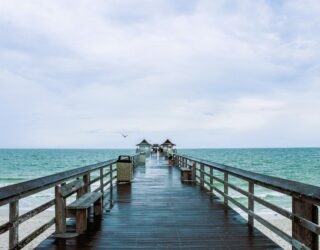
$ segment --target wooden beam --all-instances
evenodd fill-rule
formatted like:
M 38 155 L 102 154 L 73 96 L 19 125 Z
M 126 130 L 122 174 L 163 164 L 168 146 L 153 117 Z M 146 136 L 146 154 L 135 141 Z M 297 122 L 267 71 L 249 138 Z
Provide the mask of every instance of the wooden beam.
M 83 175 L 84 188 L 84 192 L 86 193 L 91 191 L 90 182 L 90 173 Z
M 252 195 L 248 196 L 248 209 L 254 213 L 254 197 L 253 199 L 254 191 L 254 184 L 253 182 L 249 182 L 248 185 L 248 190 L 249 194 L 250 194 Z M 254 219 L 249 213 L 248 215 L 248 222 L 249 226 L 254 227 Z
M 292 234 L 293 240 L 296 240 L 313 250 L 319 248 L 319 239 L 318 235 L 313 232 L 310 231 L 304 227 L 297 221 L 294 218 L 292 221 Z M 318 210 L 317 206 L 314 205 L 306 202 L 300 199 L 293 197 L 292 200 L 292 210 L 293 214 L 297 215 L 303 218 L 313 222 L 318 225 Z M 297 249 L 294 245 L 292 249 Z
M 9 221 L 13 226 L 10 228 L 9 233 L 9 249 L 14 249 L 18 243 L 19 239 L 19 225 L 17 222 L 19 215 L 19 200 L 15 200 L 17 201 L 10 202 Z
M 100 189 L 101 193 L 104 193 L 104 188 L 103 183 L 104 185 L 103 181 L 103 177 L 104 173 L 103 172 L 103 168 L 101 168 L 100 171 Z
M 112 207 L 113 205 L 113 166 L 114 165 L 110 164 L 110 190 L 109 203 L 109 207 Z
M 204 165 L 202 164 L 200 164 L 200 185 L 203 189 L 204 185 Z
M 226 172 L 224 172 L 224 183 L 225 181 L 224 186 L 224 194 L 228 195 L 228 184 L 227 186 L 228 180 L 228 173 Z M 225 206 L 228 206 L 228 200 L 225 196 L 224 198 L 224 202 Z
M 56 233 L 58 234 L 65 233 L 66 231 L 66 204 L 65 200 L 62 196 L 60 191 L 60 187 L 56 185 L 55 190 L 55 215 L 56 221 L 55 219 L 56 229 Z
M 210 167 L 210 195 L 213 195 L 213 168 Z
M 77 210 L 76 211 L 76 232 L 80 234 L 87 230 L 87 215 L 88 209 L 79 209 Z

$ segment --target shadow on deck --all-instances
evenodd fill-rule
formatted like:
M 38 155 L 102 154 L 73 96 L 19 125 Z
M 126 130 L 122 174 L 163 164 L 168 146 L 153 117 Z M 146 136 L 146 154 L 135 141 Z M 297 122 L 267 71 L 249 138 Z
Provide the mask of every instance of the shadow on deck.
M 213 199 L 197 186 L 180 183 L 180 170 L 168 166 L 165 162 L 158 162 L 154 161 L 146 167 L 137 167 L 135 171 L 135 177 L 132 185 L 120 185 L 114 188 L 114 205 L 111 211 L 106 211 L 102 219 L 88 224 L 88 232 L 73 239 L 68 239 L 63 247 L 54 243 L 54 239 L 49 238 L 36 249 L 167 249 L 282 249 L 274 243 L 256 229 L 250 230 L 243 218 L 233 210 L 225 210 L 225 206 L 217 199 Z

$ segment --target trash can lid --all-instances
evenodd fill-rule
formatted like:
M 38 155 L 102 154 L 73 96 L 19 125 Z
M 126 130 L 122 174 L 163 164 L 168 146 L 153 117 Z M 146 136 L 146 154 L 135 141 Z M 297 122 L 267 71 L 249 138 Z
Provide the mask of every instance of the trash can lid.
M 132 163 L 131 158 L 131 156 L 125 155 L 120 155 L 118 158 L 117 162 Z

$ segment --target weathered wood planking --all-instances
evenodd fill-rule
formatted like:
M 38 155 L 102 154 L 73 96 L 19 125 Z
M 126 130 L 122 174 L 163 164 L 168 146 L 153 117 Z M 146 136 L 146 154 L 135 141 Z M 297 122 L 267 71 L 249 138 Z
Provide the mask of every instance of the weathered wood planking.
M 319 197 L 313 200 L 313 195 L 318 193 L 320 189 L 319 187 L 297 182 L 269 176 L 258 174 L 216 163 L 193 158 L 190 158 L 178 155 L 178 167 L 180 162 L 191 161 L 200 164 L 199 175 L 196 175 L 196 181 L 201 187 L 205 187 L 211 193 L 213 190 L 224 198 L 224 204 L 228 207 L 228 200 L 248 214 L 248 223 L 250 227 L 254 226 L 254 220 L 256 220 L 264 226 L 283 239 L 287 242 L 292 245 L 293 249 L 302 249 L 306 250 L 319 248 L 319 241 L 320 227 L 318 221 L 318 203 Z M 254 202 L 257 202 L 274 211 L 284 216 L 292 221 L 292 237 L 254 212 Z M 259 185 L 282 193 L 291 196 L 292 200 L 292 212 L 278 206 L 260 198 L 254 194 L 254 185 Z M 228 189 L 229 187 L 248 197 L 248 205 L 247 207 L 240 203 L 229 195 Z M 230 183 L 228 179 L 229 175 L 239 178 L 248 182 L 248 192 Z M 224 187 L 223 191 L 215 187 L 206 180 L 205 176 L 222 183 Z M 217 177 L 212 174 L 212 168 L 225 175 L 223 180 Z M 297 195 L 295 186 L 302 187 L 302 191 Z M 204 170 L 203 165 L 210 167 L 210 174 Z M 282 186 L 280 179 L 286 183 Z M 265 180 L 261 181 L 263 176 Z
M 67 206 L 68 209 L 84 209 L 88 208 L 100 198 L 102 197 L 102 193 L 100 192 L 89 192 L 91 193 L 86 193 L 76 200 Z
M 205 190 L 191 184 L 184 184 L 180 182 L 180 170 L 163 165 L 136 168 L 134 182 L 130 185 L 118 185 L 114 190 L 114 207 L 110 212 L 103 214 L 104 219 L 89 222 L 87 232 L 73 239 L 67 239 L 65 248 L 57 247 L 50 238 L 42 243 L 37 249 L 137 249 L 245 249 L 282 249 L 274 243 L 256 229 L 249 230 L 246 221 L 238 214 L 230 209 L 226 211 L 223 203 L 207 194 Z

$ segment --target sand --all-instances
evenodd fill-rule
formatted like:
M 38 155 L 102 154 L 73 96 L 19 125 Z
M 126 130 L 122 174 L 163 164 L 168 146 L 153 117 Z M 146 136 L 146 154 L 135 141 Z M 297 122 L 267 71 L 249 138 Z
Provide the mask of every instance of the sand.
M 23 223 L 19 226 L 19 237 L 20 241 L 22 239 L 40 227 L 54 217 L 54 211 L 52 210 L 47 210 L 43 212 L 30 219 Z M 35 239 L 22 249 L 33 249 L 41 242 L 49 236 L 54 232 L 54 225 L 48 229 L 42 234 Z M 0 235 L 0 249 L 8 249 L 8 231 L 4 234 Z M 0 213 L 0 225 L 4 224 L 4 223 L 8 222 L 8 211 L 1 208 Z M 24 211 L 20 210 L 20 215 L 28 211 Z
M 291 250 L 292 248 L 292 246 L 284 240 L 262 225 L 258 222 L 255 221 L 255 225 L 257 229 L 258 229 L 264 234 L 280 246 L 284 249 L 287 250 Z M 271 215 L 267 215 L 269 216 L 263 216 L 268 219 L 267 220 L 275 226 L 279 228 L 286 233 L 291 236 L 291 230 L 292 226 L 291 225 L 291 221 L 290 221 L 287 219 L 277 218 L 280 216 Z

